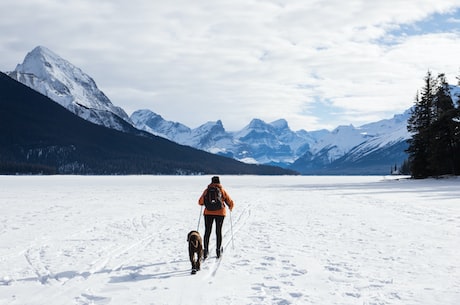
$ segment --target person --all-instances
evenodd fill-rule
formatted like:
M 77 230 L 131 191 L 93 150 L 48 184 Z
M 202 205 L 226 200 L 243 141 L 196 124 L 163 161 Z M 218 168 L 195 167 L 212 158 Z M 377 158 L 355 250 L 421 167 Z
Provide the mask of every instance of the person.
M 230 212 L 232 211 L 234 206 L 234 202 L 225 190 L 220 183 L 220 179 L 219 176 L 213 176 L 211 180 L 211 184 L 208 185 L 208 187 L 212 186 L 219 188 L 221 192 L 223 205 L 221 209 L 215 210 L 210 210 L 205 208 L 203 213 L 204 217 L 205 226 L 204 243 L 204 251 L 203 256 L 205 260 L 208 256 L 209 250 L 208 252 L 209 241 L 212 229 L 213 223 L 214 221 L 216 224 L 216 254 L 218 259 L 222 252 L 222 228 L 223 224 L 226 214 L 226 206 L 229 208 Z M 205 205 L 205 199 L 207 192 L 208 188 L 206 188 L 203 193 L 199 199 L 198 204 L 202 206 Z

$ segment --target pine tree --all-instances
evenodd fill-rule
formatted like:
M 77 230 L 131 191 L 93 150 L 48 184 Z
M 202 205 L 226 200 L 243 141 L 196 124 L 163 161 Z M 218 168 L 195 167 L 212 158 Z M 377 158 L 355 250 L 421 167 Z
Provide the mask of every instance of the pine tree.
M 434 115 L 433 111 L 434 97 L 434 86 L 435 82 L 429 70 L 424 80 L 425 81 L 425 85 L 422 89 L 421 93 L 416 95 L 415 102 L 411 115 L 409 119 L 407 128 L 410 133 L 412 133 L 412 138 L 408 140 L 409 146 L 407 150 L 409 157 L 409 162 L 411 166 L 411 173 L 414 178 L 424 178 L 429 176 L 432 174 L 429 164 L 429 159 L 431 154 L 430 127 L 433 121 Z
M 460 174 L 460 101 L 458 101 L 456 108 L 455 108 L 447 114 L 450 123 L 450 127 L 452 148 L 452 156 L 454 169 L 453 174 L 457 175 Z
M 407 175 L 409 175 L 411 173 L 410 168 L 409 160 L 407 159 L 405 160 L 404 160 L 402 165 L 400 167 L 400 174 Z
M 458 105 L 456 109 L 455 108 L 453 117 L 452 121 L 453 129 L 452 135 L 453 139 L 452 140 L 453 144 L 452 146 L 453 152 L 454 174 L 458 175 L 460 172 L 460 105 Z
M 444 74 L 439 74 L 435 82 L 429 70 L 428 72 L 421 93 L 417 93 L 411 116 L 408 121 L 408 131 L 412 133 L 412 138 L 408 140 L 409 146 L 407 150 L 409 157 L 409 161 L 411 173 L 414 178 L 422 178 L 433 175 L 456 174 L 460 173 L 460 105 L 455 106 L 450 94 L 450 89 Z
M 430 127 L 430 147 L 429 166 L 433 175 L 455 174 L 454 159 L 455 158 L 454 151 L 453 134 L 455 128 L 453 118 L 455 114 L 455 107 L 449 92 L 449 86 L 444 74 L 440 74 L 438 75 L 433 104 L 433 121 Z

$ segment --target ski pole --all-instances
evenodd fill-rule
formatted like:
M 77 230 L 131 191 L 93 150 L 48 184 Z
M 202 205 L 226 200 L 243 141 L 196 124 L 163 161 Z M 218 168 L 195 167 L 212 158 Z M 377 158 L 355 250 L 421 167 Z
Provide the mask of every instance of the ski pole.
M 234 251 L 234 245 L 233 230 L 233 226 L 232 215 L 232 211 L 230 211 L 230 215 L 231 227 L 232 243 L 232 248 Z
M 199 217 L 197 228 L 197 231 L 199 231 L 200 222 L 203 208 L 203 206 L 201 206 Z

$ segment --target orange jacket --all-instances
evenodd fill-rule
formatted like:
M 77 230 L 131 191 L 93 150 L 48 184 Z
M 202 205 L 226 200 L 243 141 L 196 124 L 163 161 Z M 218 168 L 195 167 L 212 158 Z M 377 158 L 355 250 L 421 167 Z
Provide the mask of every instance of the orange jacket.
M 216 183 L 212 183 L 208 186 L 215 186 L 220 188 L 222 194 L 222 198 L 226 205 L 229 207 L 230 211 L 232 211 L 234 204 L 233 200 L 231 198 L 222 186 L 221 184 Z M 209 215 L 226 216 L 226 210 L 225 205 L 222 209 L 213 211 L 209 211 L 205 207 L 203 215 Z M 199 199 L 198 204 L 202 206 L 204 205 L 204 198 L 206 194 L 207 190 L 207 188 L 206 188 Z

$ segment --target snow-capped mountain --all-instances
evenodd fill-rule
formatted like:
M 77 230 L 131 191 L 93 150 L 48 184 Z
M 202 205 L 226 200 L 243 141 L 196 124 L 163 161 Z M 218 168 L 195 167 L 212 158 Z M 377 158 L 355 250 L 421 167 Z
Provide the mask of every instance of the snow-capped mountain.
M 130 117 L 138 128 L 163 136 L 176 142 L 210 152 L 234 158 L 247 163 L 268 164 L 291 168 L 302 173 L 346 173 L 352 170 L 358 173 L 383 173 L 389 171 L 390 166 L 401 165 L 407 158 L 405 151 L 410 134 L 407 130 L 407 121 L 410 117 L 411 109 L 407 109 L 404 113 L 395 115 L 391 119 L 386 119 L 356 127 L 352 125 L 338 127 L 331 131 L 325 130 L 320 130 L 308 132 L 304 130 L 294 131 L 290 129 L 286 120 L 280 119 L 269 124 L 259 119 L 254 119 L 240 131 L 230 132 L 225 130 L 221 121 L 207 123 L 195 129 L 191 129 L 184 125 L 177 122 L 167 121 L 157 114 L 149 110 L 139 110 Z M 455 102 L 460 98 L 460 87 L 450 86 L 451 94 Z M 356 164 L 363 164 L 356 169 Z
M 307 131 L 303 130 L 295 131 L 290 129 L 287 121 L 283 119 L 268 123 L 256 118 L 240 131 L 228 132 L 220 120 L 208 122 L 194 129 L 188 127 L 178 122 L 169 121 L 150 110 L 138 110 L 128 117 L 124 110 L 113 105 L 103 92 L 98 89 L 93 79 L 78 68 L 46 48 L 39 46 L 30 52 L 9 76 L 40 92 L 86 120 L 118 130 L 140 129 L 181 144 L 248 163 L 277 165 L 295 170 L 305 174 L 316 173 L 346 173 L 352 170 L 356 173 L 379 173 L 388 172 L 389 166 L 401 164 L 407 157 L 404 151 L 407 146 L 406 141 L 410 136 L 406 128 L 409 111 L 389 119 L 357 127 L 352 125 L 336 127 L 332 132 L 327 130 Z M 455 103 L 460 99 L 460 87 L 451 86 L 450 91 Z
M 227 132 L 224 128 L 221 121 L 207 123 L 195 129 L 191 129 L 180 123 L 165 120 L 159 115 L 149 110 L 138 110 L 130 117 L 137 128 L 165 137 L 181 144 L 234 158 L 249 163 L 278 165 L 291 168 L 303 173 L 321 173 L 331 171 L 331 166 L 337 168 L 349 167 L 352 162 L 359 162 L 377 154 L 387 155 L 382 159 L 375 157 L 383 165 L 375 171 L 387 170 L 390 165 L 401 164 L 406 157 L 404 150 L 407 140 L 410 136 L 406 128 L 410 114 L 409 110 L 390 119 L 383 120 L 358 127 L 351 125 L 338 127 L 332 131 L 323 130 L 308 132 L 304 130 L 294 131 L 290 129 L 286 120 L 280 119 L 269 124 L 259 119 L 254 119 L 240 131 L 232 132 Z M 400 151 L 389 153 L 395 146 L 400 147 Z
M 169 121 L 167 121 L 160 115 L 153 112 L 149 110 L 137 110 L 132 114 L 130 118 L 136 128 L 147 131 L 147 132 L 169 139 L 174 139 L 174 141 L 178 143 L 182 143 L 184 138 L 188 138 L 192 130 L 183 124 Z
M 403 114 L 396 115 L 392 118 L 364 125 L 357 128 L 351 126 L 339 127 L 319 140 L 310 152 L 299 158 L 289 168 L 298 170 L 303 173 L 315 174 L 323 174 L 327 173 L 336 174 L 377 174 L 390 172 L 390 167 L 401 164 L 407 157 L 405 150 L 407 147 L 407 139 L 411 138 L 406 128 L 408 119 L 410 116 L 410 110 L 406 110 Z
M 223 155 L 227 155 L 228 153 L 227 149 L 235 146 L 232 137 L 225 130 L 221 121 L 212 122 L 208 122 L 194 129 L 192 129 L 180 123 L 165 120 L 162 116 L 151 111 L 151 110 L 136 110 L 131 116 L 134 126 L 137 128 L 168 139 L 180 144 L 186 145 L 213 153 Z M 233 157 L 232 153 L 230 151 L 230 157 Z
M 119 130 L 126 131 L 132 123 L 129 117 L 122 108 L 114 106 L 104 93 L 98 89 L 94 80 L 80 69 L 43 46 L 38 46 L 27 54 L 22 64 L 18 64 L 15 70 L 6 74 L 31 88 L 47 96 L 77 115 L 91 122 L 111 128 Z
M 289 164 L 309 150 L 310 145 L 314 140 L 306 131 L 295 132 L 290 129 L 286 120 L 282 119 L 269 123 L 267 123 L 259 119 L 253 119 L 249 124 L 240 131 L 232 133 L 235 140 L 239 145 L 239 149 L 236 153 L 236 157 L 241 160 L 254 163 L 284 165 Z
M 236 132 L 230 132 L 226 131 L 221 121 L 212 122 L 208 122 L 194 129 L 191 129 L 180 123 L 165 120 L 159 115 L 149 110 L 138 110 L 131 115 L 131 119 L 137 128 L 162 136 L 181 144 L 190 146 L 213 153 L 231 157 L 247 163 L 288 165 L 292 163 L 299 157 L 309 150 L 309 144 L 316 141 L 310 134 L 305 131 L 293 132 L 289 127 L 287 121 L 283 120 L 279 120 L 271 123 L 267 123 L 258 119 L 253 119 L 249 124 L 240 131 Z

